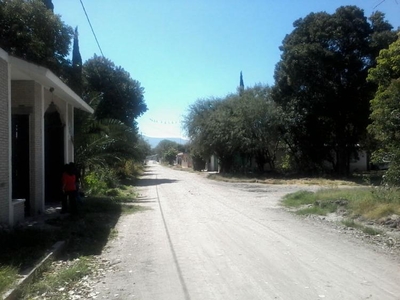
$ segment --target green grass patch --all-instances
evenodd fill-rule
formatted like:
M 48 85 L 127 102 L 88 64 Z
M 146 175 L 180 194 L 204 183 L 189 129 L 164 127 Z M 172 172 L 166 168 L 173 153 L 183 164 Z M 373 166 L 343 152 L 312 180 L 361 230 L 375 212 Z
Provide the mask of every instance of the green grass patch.
M 135 196 L 124 195 L 120 196 L 88 197 L 83 199 L 83 204 L 79 206 L 78 215 L 60 216 L 47 220 L 45 227 L 35 228 L 34 226 L 22 229 L 0 232 L 0 292 L 4 293 L 15 282 L 18 272 L 32 266 L 46 255 L 46 251 L 57 241 L 62 240 L 68 241 L 63 258 L 74 262 L 73 267 L 58 270 L 56 275 L 49 271 L 52 275 L 43 276 L 33 287 L 29 286 L 24 292 L 29 299 L 41 291 L 45 293 L 60 286 L 62 282 L 73 282 L 88 271 L 87 266 L 90 260 L 88 256 L 99 255 L 110 238 L 115 238 L 118 233 L 115 227 L 120 215 L 135 213 L 145 210 L 145 207 L 135 204 Z
M 326 203 L 326 206 L 325 204 L 321 206 L 319 205 L 314 205 L 310 207 L 304 208 L 302 208 L 296 211 L 296 214 L 301 215 L 308 215 L 312 214 L 317 215 L 321 215 L 325 216 L 330 213 L 336 212 L 338 205 L 337 205 L 333 203 Z
M 351 219 L 347 219 L 342 221 L 342 224 L 348 227 L 354 228 L 360 230 L 366 234 L 374 236 L 375 235 L 383 234 L 382 233 L 382 231 L 371 227 L 362 225 L 363 224 L 358 223 Z
M 6 266 L 1 266 L 0 269 L 0 294 L 4 293 L 17 279 L 18 277 L 18 270 L 16 267 Z
M 207 178 L 218 181 L 231 182 L 259 183 L 268 184 L 275 184 L 306 185 L 329 186 L 335 187 L 342 186 L 351 186 L 366 185 L 366 182 L 361 180 L 360 177 L 351 177 L 342 179 L 334 178 L 312 177 L 288 177 L 281 174 L 276 174 L 264 175 L 266 174 L 258 175 L 253 173 L 247 174 L 240 174 L 219 173 L 215 174 L 209 174 Z
M 374 235 L 378 235 L 384 233 L 380 230 L 378 230 L 368 226 L 364 226 L 361 230 L 366 234 L 374 236 Z
M 315 201 L 315 194 L 314 192 L 306 191 L 300 191 L 284 196 L 283 200 L 283 204 L 288 207 L 297 207 L 308 204 L 313 204 Z
M 39 297 L 42 295 L 46 295 L 46 299 L 59 299 L 65 289 L 77 282 L 85 276 L 91 273 L 92 269 L 92 258 L 88 257 L 81 257 L 65 265 L 61 265 L 50 267 L 44 272 L 39 280 L 23 288 L 21 292 L 23 297 L 27 299 L 35 297 Z
M 337 208 L 341 207 L 345 208 L 350 216 L 362 216 L 366 219 L 375 220 L 395 214 L 400 216 L 400 190 L 396 189 L 387 189 L 380 187 L 376 188 L 370 187 L 359 187 L 357 188 L 344 188 L 322 189 L 315 192 L 301 191 L 286 195 L 282 200 L 282 204 L 287 207 L 293 208 L 297 208 L 299 214 L 316 214 L 325 215 L 329 212 L 334 212 Z M 306 205 L 309 207 L 304 207 Z

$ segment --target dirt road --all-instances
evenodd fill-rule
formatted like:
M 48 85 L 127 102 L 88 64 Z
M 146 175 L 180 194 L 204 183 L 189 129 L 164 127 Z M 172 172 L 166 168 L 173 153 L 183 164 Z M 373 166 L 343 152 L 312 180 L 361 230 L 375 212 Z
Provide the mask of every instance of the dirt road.
M 100 293 L 96 299 L 171 299 L 175 300 L 242 299 L 377 299 L 381 300 L 400 299 L 400 265 L 396 259 L 322 226 L 314 226 L 297 218 L 280 208 L 278 201 L 284 194 L 297 190 L 301 187 L 223 183 L 211 181 L 197 174 L 171 170 L 151 163 L 147 172 L 140 184 L 140 205 L 150 208 L 143 212 L 121 218 L 117 228 L 119 237 L 111 242 L 103 257 L 116 264 L 116 271 L 107 273 L 106 277 L 96 285 L 95 290 Z

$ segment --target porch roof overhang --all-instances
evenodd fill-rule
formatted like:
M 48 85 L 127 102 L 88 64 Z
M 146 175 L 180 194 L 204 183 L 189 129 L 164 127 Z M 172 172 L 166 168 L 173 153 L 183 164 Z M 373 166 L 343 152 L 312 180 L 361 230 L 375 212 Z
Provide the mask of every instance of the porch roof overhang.
M 60 98 L 75 107 L 89 113 L 93 113 L 95 111 L 89 105 L 74 92 L 53 73 L 48 69 L 26 61 L 22 59 L 9 55 L 8 56 L 8 61 L 11 71 L 11 80 L 32 80 L 37 82 L 49 90 L 53 88 L 53 93 Z

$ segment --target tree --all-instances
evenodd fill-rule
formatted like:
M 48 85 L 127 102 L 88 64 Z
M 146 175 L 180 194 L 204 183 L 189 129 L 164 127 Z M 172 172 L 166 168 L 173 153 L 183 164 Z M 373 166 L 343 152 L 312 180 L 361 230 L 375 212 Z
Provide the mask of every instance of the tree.
M 339 7 L 334 14 L 320 13 L 311 13 L 303 19 L 295 20 L 293 33 L 286 36 L 281 47 L 282 52 L 281 61 L 276 65 L 275 75 L 274 100 L 283 108 L 285 124 L 285 140 L 299 169 L 308 171 L 322 169 L 325 162 L 330 162 L 335 173 L 344 174 L 349 173 L 350 159 L 357 155 L 358 146 L 366 134 L 369 114 L 369 100 L 374 90 L 374 85 L 366 81 L 368 69 L 375 65 L 375 52 L 385 47 L 392 41 L 391 25 L 386 22 L 382 13 L 375 13 L 372 17 L 372 26 L 367 20 L 362 10 L 354 6 Z
M 165 161 L 169 163 L 167 164 L 173 165 L 176 159 L 177 154 L 179 153 L 177 149 L 173 148 L 169 148 L 164 154 L 163 159 Z
M 146 150 L 143 148 L 140 139 L 134 129 L 117 120 L 107 119 L 99 120 L 95 120 L 92 115 L 83 120 L 85 122 L 81 128 L 81 132 L 75 136 L 74 144 L 75 148 L 75 161 L 80 167 L 82 171 L 82 178 L 88 185 L 86 188 L 89 193 L 104 193 L 107 188 L 115 187 L 120 177 L 132 176 L 132 169 L 128 166 L 133 166 L 135 161 L 143 161 Z
M 374 152 L 375 161 L 390 161 L 389 169 L 386 175 L 386 183 L 398 186 L 400 181 L 400 35 L 396 42 L 392 43 L 389 48 L 381 51 L 377 61 L 377 66 L 369 71 L 368 79 L 378 85 L 378 88 L 374 98 L 371 101 L 371 118 L 372 122 L 368 128 L 369 132 L 379 141 L 379 148 Z
M 216 98 L 200 99 L 190 106 L 189 113 L 185 118 L 184 125 L 191 142 L 191 153 L 195 153 L 196 156 L 207 160 L 209 156 L 214 154 L 219 158 L 221 172 L 246 171 L 251 166 L 254 158 L 260 172 L 264 172 L 264 164 L 269 163 L 271 171 L 275 169 L 275 160 L 280 140 L 280 121 L 275 104 L 272 100 L 269 86 L 257 85 L 251 88 L 239 89 L 237 94 L 232 94 L 220 99 Z
M 79 38 L 78 27 L 76 27 L 74 33 L 73 41 L 72 58 L 72 65 L 70 70 L 70 74 L 71 74 L 69 77 L 68 84 L 75 93 L 81 97 L 82 97 L 83 84 L 82 71 L 82 59 L 79 48 Z
M 89 117 L 86 121 L 83 132 L 75 138 L 76 148 L 76 158 L 78 163 L 85 165 L 91 169 L 104 166 L 111 166 L 117 162 L 122 160 L 135 158 L 136 154 L 135 149 L 135 144 L 137 143 L 138 137 L 136 133 L 132 128 L 127 126 L 120 121 L 111 119 L 95 120 L 93 118 Z
M 42 0 L 42 1 L 46 7 L 48 9 L 52 11 L 54 10 L 54 6 L 52 2 L 52 0 Z
M 176 156 L 179 152 L 183 152 L 185 151 L 184 146 L 174 141 L 173 141 L 165 139 L 161 141 L 160 141 L 157 146 L 153 149 L 153 153 L 157 154 L 158 157 L 170 163 L 174 160 L 175 160 Z
M 54 15 L 52 11 L 46 8 L 42 1 L 38 0 L 2 0 L 0 3 L 0 46 L 6 51 L 11 54 L 48 68 L 59 76 L 62 75 L 63 66 L 68 65 L 68 61 L 66 58 L 69 52 L 70 43 L 73 33 L 72 28 L 64 24 L 58 15 Z
M 223 173 L 231 171 L 234 160 L 234 156 L 239 148 L 239 141 L 236 137 L 236 126 L 235 128 L 236 116 L 231 101 L 224 101 L 231 96 L 224 99 L 213 98 L 205 99 L 199 99 L 189 107 L 189 112 L 184 121 L 184 126 L 189 137 L 193 148 L 205 159 L 214 154 L 218 157 L 220 165 L 220 171 Z
M 96 91 L 101 94 L 101 98 L 95 112 L 96 119 L 114 119 L 119 120 L 128 126 L 132 127 L 136 127 L 135 119 L 143 114 L 147 109 L 144 99 L 144 90 L 138 81 L 131 78 L 129 73 L 125 71 L 122 67 L 118 67 L 111 61 L 103 57 L 95 56 L 84 63 L 83 69 L 85 84 L 85 93 Z
M 147 156 L 151 155 L 151 145 L 141 136 L 139 136 L 138 141 L 135 145 L 135 149 L 136 149 L 135 153 L 135 157 L 137 161 L 141 161 L 142 162 L 145 160 Z
M 267 86 L 257 85 L 244 91 L 235 100 L 235 107 L 238 117 L 236 124 L 239 128 L 236 132 L 238 134 L 236 138 L 240 141 L 240 152 L 251 160 L 254 158 L 256 162 L 259 171 L 263 173 L 265 164 L 269 164 L 270 170 L 275 170 L 275 163 L 277 151 L 282 139 L 280 130 L 281 126 L 278 109 L 272 99 L 271 94 L 271 89 Z

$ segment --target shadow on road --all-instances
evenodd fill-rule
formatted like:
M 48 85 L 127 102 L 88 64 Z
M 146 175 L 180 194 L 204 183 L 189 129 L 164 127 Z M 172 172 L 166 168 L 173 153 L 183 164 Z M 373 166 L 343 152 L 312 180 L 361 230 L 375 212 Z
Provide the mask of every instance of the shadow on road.
M 135 186 L 141 187 L 150 186 L 155 186 L 163 184 L 168 184 L 173 183 L 179 181 L 174 179 L 155 178 L 143 178 L 141 179 L 140 179 L 135 182 Z
M 159 173 L 150 172 L 146 172 L 141 176 L 145 177 L 143 176 L 149 176 L 156 175 Z
M 157 202 L 157 198 L 140 198 L 140 197 L 136 199 L 133 202 L 136 204 L 145 203 L 143 204 L 148 203 L 153 203 Z

